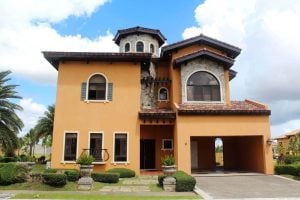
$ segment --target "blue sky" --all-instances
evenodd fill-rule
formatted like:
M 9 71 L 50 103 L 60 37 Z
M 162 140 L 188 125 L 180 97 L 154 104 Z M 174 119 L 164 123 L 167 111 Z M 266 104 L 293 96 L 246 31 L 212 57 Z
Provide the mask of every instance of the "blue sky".
M 231 95 L 233 100 L 253 99 L 268 104 L 272 111 L 271 121 L 272 135 L 275 136 L 287 131 L 300 128 L 300 80 L 298 76 L 300 72 L 300 58 L 298 54 L 300 50 L 300 2 L 296 0 L 263 0 L 221 0 L 208 0 L 204 1 L 196 0 L 162 0 L 87 0 L 83 1 L 77 0 L 47 0 L 43 1 L 35 0 L 2 0 L 0 4 L 0 70 L 9 70 L 13 72 L 11 82 L 20 85 L 17 89 L 19 93 L 23 98 L 19 103 L 24 107 L 24 111 L 19 113 L 25 124 L 23 134 L 33 127 L 48 105 L 55 103 L 57 71 L 42 57 L 41 51 L 49 50 L 62 51 L 118 51 L 117 47 L 112 40 L 118 29 L 140 26 L 158 29 L 165 35 L 168 44 L 203 33 L 209 36 L 237 46 L 242 48 L 242 54 L 237 58 L 233 69 L 239 72 L 237 77 L 231 81 Z

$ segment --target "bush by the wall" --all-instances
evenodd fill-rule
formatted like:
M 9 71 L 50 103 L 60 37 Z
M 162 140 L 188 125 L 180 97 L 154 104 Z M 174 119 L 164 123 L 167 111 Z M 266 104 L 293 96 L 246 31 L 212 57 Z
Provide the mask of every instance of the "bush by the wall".
M 65 174 L 46 173 L 44 173 L 42 174 L 43 182 L 44 183 L 51 186 L 60 187 L 66 185 L 67 177 Z
M 57 171 L 57 169 L 49 168 L 50 169 L 46 169 L 45 168 L 44 173 L 56 173 Z
M 26 166 L 17 164 L 15 163 L 4 163 L 0 165 L 0 185 L 9 185 L 9 184 L 25 182 L 27 177 L 28 172 L 28 168 Z
M 276 165 L 275 168 L 275 173 L 278 174 L 288 174 L 296 176 L 300 176 L 300 163 L 295 163 L 297 164 L 290 164 Z
M 69 181 L 73 181 L 73 182 L 78 180 L 80 176 L 80 173 L 76 170 L 66 170 L 65 169 L 64 174 L 66 174 L 68 182 Z
M 16 162 L 19 160 L 15 157 L 3 157 L 0 161 L 1 162 L 5 163 L 12 162 Z
M 114 168 L 109 170 L 106 172 L 114 173 L 118 173 L 120 174 L 120 178 L 126 178 L 135 177 L 135 171 L 131 170 L 132 169 L 122 168 Z
M 186 173 L 182 171 L 178 171 L 173 174 L 175 175 L 173 175 L 176 180 L 176 191 L 178 192 L 193 191 L 194 187 L 195 187 L 196 181 L 194 177 L 189 175 Z
M 106 183 L 118 183 L 120 175 L 118 174 L 120 173 L 111 173 L 105 172 L 103 173 L 92 173 L 91 176 L 92 177 L 94 181 Z
M 163 186 L 163 179 L 167 176 L 165 175 L 159 175 L 158 178 L 158 182 L 160 186 Z
M 284 158 L 284 163 L 287 164 L 292 164 L 298 162 L 300 162 L 300 155 L 286 155 Z

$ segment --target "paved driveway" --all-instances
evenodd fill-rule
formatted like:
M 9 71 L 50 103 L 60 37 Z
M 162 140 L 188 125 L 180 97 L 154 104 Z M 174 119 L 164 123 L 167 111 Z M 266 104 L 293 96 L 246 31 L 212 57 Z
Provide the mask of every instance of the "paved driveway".
M 246 176 L 240 175 L 235 176 L 221 176 L 199 177 L 195 177 L 197 181 L 197 186 L 203 191 L 207 194 L 214 199 L 232 199 L 255 198 L 277 198 L 281 199 L 286 198 L 300 199 L 300 182 L 289 180 L 275 176 L 259 175 Z

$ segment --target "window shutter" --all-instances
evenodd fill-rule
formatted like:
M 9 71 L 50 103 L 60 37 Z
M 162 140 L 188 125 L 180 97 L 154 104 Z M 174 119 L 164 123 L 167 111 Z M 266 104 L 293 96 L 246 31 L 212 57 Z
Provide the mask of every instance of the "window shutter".
M 86 100 L 86 82 L 83 82 L 81 85 L 81 99 L 82 101 Z
M 113 83 L 108 83 L 108 87 L 107 98 L 108 101 L 112 101 L 113 89 Z

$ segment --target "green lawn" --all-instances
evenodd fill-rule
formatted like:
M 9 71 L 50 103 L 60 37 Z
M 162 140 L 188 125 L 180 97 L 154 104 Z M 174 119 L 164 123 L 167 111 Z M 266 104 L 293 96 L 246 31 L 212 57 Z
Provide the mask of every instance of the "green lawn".
M 281 175 L 281 176 L 295 180 L 300 181 L 300 176 L 296 176 L 285 174 Z
M 199 196 L 145 196 L 125 195 L 109 195 L 89 194 L 66 194 L 52 193 L 34 194 L 30 194 L 20 193 L 15 196 L 14 199 L 35 199 L 33 198 L 42 199 L 91 199 L 112 200 L 120 200 L 118 199 L 127 200 L 140 200 L 138 199 L 147 200 L 170 200 L 174 199 L 178 200 L 191 199 L 199 199 Z
M 43 173 L 46 168 L 46 165 L 44 164 L 34 164 L 31 172 L 34 173 Z

